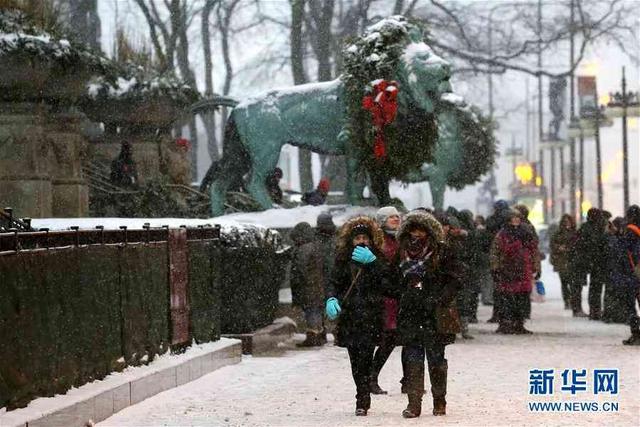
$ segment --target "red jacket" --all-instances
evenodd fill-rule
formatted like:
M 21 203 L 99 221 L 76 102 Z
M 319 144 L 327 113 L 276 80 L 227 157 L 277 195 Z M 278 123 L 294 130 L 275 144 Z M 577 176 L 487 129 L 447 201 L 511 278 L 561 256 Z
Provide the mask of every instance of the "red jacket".
M 494 241 L 491 252 L 491 267 L 496 285 L 496 289 L 501 292 L 512 293 L 530 293 L 532 289 L 532 284 L 535 273 L 539 270 L 537 240 L 533 238 L 524 238 L 516 236 L 504 229 L 497 234 Z

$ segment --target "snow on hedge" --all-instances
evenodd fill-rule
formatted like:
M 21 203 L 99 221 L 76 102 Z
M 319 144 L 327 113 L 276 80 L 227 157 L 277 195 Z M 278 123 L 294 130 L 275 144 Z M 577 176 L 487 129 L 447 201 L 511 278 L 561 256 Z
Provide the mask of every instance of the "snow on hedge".
M 175 76 L 171 74 L 146 78 L 142 77 L 143 71 L 137 67 L 130 66 L 113 82 L 106 78 L 101 76 L 93 79 L 87 86 L 87 93 L 90 98 L 95 99 L 118 99 L 127 100 L 135 98 L 147 98 L 156 96 L 167 97 L 177 102 L 185 104 L 190 104 L 196 101 L 199 97 L 198 91 L 191 87 Z
M 28 55 L 46 61 L 69 66 L 83 65 L 87 68 L 97 72 L 106 72 L 110 65 L 110 61 L 101 55 L 94 52 L 84 45 L 72 42 L 64 38 L 49 33 L 31 24 L 24 13 L 14 10 L 1 10 L 0 15 L 0 57 L 14 54 L 23 56 Z
M 271 209 L 259 212 L 236 213 L 207 219 L 187 218 L 111 218 L 107 217 L 91 218 L 48 218 L 32 219 L 31 225 L 34 229 L 47 228 L 51 230 L 67 230 L 76 225 L 82 229 L 93 229 L 97 226 L 103 226 L 105 230 L 118 230 L 120 226 L 126 226 L 130 229 L 142 229 L 146 222 L 152 227 L 161 227 L 166 225 L 172 228 L 177 228 L 183 225 L 189 227 L 221 225 L 222 241 L 231 246 L 262 246 L 266 245 L 278 248 L 282 247 L 281 236 L 275 229 L 283 229 L 292 228 L 298 223 L 304 221 L 315 227 L 318 215 L 323 212 L 330 212 L 333 216 L 334 222 L 338 227 L 351 217 L 358 215 L 367 215 L 374 216 L 378 208 L 373 206 L 329 205 L 303 206 L 290 209 Z
M 225 245 L 237 247 L 241 246 L 264 247 L 270 247 L 280 250 L 283 246 L 281 237 L 278 232 L 257 223 L 246 222 L 242 223 L 228 219 L 220 218 L 201 219 L 193 218 L 133 218 L 99 217 L 97 218 L 48 218 L 32 219 L 31 225 L 35 229 L 47 228 L 51 230 L 68 230 L 73 226 L 77 226 L 81 229 L 94 229 L 98 226 L 103 226 L 105 230 L 119 230 L 119 226 L 125 226 L 129 229 L 142 229 L 147 222 L 152 228 L 159 228 L 166 225 L 172 228 L 178 228 L 183 225 L 189 227 L 221 225 L 221 239 Z

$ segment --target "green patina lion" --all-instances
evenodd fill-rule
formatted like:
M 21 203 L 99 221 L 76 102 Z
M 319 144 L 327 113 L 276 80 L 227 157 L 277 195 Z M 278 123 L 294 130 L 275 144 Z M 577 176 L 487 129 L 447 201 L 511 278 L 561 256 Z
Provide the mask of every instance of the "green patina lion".
M 461 120 L 461 108 L 443 98 L 451 95 L 450 65 L 435 54 L 423 41 L 423 32 L 400 16 L 394 16 L 369 27 L 363 36 L 345 50 L 346 73 L 333 81 L 273 90 L 240 103 L 231 112 L 225 131 L 225 152 L 223 158 L 206 174 L 213 179 L 210 187 L 212 215 L 224 214 L 224 204 L 226 191 L 238 185 L 249 173 L 245 188 L 263 209 L 269 209 L 272 203 L 265 187 L 266 176 L 276 167 L 282 146 L 289 144 L 324 154 L 345 155 L 347 163 L 347 196 L 350 203 L 357 203 L 361 197 L 364 181 L 358 171 L 366 170 L 371 178 L 372 190 L 382 205 L 389 202 L 388 184 L 391 179 L 414 181 L 428 179 L 434 183 L 442 181 L 433 168 L 420 169 L 422 165 L 434 161 L 432 153 L 440 134 L 451 140 L 446 146 L 455 146 L 466 126 L 475 122 Z M 382 162 L 373 159 L 370 118 L 358 105 L 369 83 L 378 78 L 398 81 L 399 86 L 397 119 L 385 131 L 388 143 L 387 158 Z

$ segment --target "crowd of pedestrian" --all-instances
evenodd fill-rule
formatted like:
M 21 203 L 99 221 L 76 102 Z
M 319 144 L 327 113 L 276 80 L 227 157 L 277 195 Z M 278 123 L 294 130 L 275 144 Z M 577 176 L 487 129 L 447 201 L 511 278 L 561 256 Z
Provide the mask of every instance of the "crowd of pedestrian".
M 522 205 L 511 207 L 504 201 L 497 201 L 492 214 L 486 219 L 467 210 L 458 211 L 452 207 L 442 212 L 420 207 L 403 215 L 393 206 L 380 208 L 375 217 L 359 216 L 350 219 L 337 230 L 328 212 L 319 215 L 315 231 L 307 222 L 296 225 L 291 235 L 294 246 L 291 282 L 294 304 L 302 307 L 307 325 L 306 339 L 299 346 L 322 346 L 327 342 L 323 313 L 330 321 L 336 321 L 335 344 L 347 349 L 356 390 L 356 416 L 366 416 L 371 404 L 370 394 L 387 394 L 378 381 L 379 374 L 396 346 L 402 346 L 402 392 L 408 395 L 408 405 L 401 415 L 406 418 L 420 417 L 425 389 L 425 359 L 429 372 L 434 415 L 445 415 L 448 365 L 444 349 L 459 336 L 466 340 L 474 339 L 467 325 L 477 322 L 478 302 L 494 307 L 489 322 L 499 324 L 495 333 L 529 335 L 524 323 L 531 317 L 531 300 L 545 294 L 540 281 L 542 254 L 538 234 L 528 219 L 528 209 Z M 564 214 L 551 238 L 550 261 L 560 278 L 565 309 L 572 310 L 573 316 L 630 324 L 631 336 L 623 344 L 640 345 L 640 325 L 635 306 L 640 286 L 640 207 L 633 205 L 623 218 L 612 219 L 606 211 L 591 209 L 579 230 L 573 217 Z M 582 311 L 582 286 L 588 286 L 589 314 Z
M 574 317 L 587 317 L 591 320 L 612 323 L 625 323 L 630 326 L 631 336 L 622 342 L 626 345 L 640 345 L 640 324 L 636 310 L 636 302 L 640 300 L 639 292 L 640 276 L 640 207 L 633 204 L 627 211 L 625 217 L 618 217 L 612 220 L 609 212 L 592 207 L 587 213 L 587 219 L 578 229 L 574 219 L 569 215 L 563 215 L 557 230 L 551 237 L 551 263 L 560 276 L 565 309 L 571 309 Z M 584 312 L 582 306 L 582 287 L 588 287 L 588 313 Z

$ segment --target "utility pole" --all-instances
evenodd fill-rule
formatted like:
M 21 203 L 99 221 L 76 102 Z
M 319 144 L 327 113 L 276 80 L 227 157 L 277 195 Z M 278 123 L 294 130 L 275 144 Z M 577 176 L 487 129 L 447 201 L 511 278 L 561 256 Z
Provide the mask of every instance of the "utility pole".
M 600 128 L 600 112 L 597 87 L 596 85 L 595 96 L 596 111 L 595 120 L 595 129 L 596 157 L 597 188 L 598 209 L 603 209 L 603 197 L 602 176 L 601 153 Z
M 491 65 L 489 65 L 488 76 L 488 97 L 489 117 L 490 121 L 493 121 L 494 112 L 493 97 L 493 89 L 492 72 Z M 492 15 L 495 9 L 492 9 L 489 14 L 488 31 L 488 41 L 489 57 L 492 57 Z M 493 167 L 490 173 L 489 182 L 495 183 L 496 181 Z M 494 193 L 490 188 L 491 201 L 492 205 L 495 202 L 494 197 Z
M 582 127 L 580 129 L 579 152 L 580 165 L 579 170 L 579 185 L 580 189 L 579 206 L 579 210 L 581 222 L 582 222 L 582 208 L 584 200 L 584 133 Z
M 543 183 L 543 189 L 545 188 L 544 171 L 544 152 L 542 147 L 543 137 L 543 100 L 542 79 L 542 75 L 538 72 L 538 121 L 539 147 L 539 168 Z M 542 70 L 542 0 L 538 0 L 537 7 L 537 19 L 538 41 L 538 70 Z M 547 222 L 548 215 L 546 190 L 543 190 L 544 201 L 543 204 L 543 222 Z
M 628 158 L 628 141 L 627 118 L 628 99 L 626 89 L 626 83 L 625 68 L 623 65 L 622 70 L 622 132 L 623 140 L 622 138 L 623 152 L 623 190 L 624 208 L 623 212 L 626 212 L 629 206 L 629 181 Z
M 525 155 L 528 162 L 532 161 L 534 156 L 531 153 L 531 137 L 530 108 L 530 99 L 529 82 L 529 78 L 527 75 L 525 78 L 525 107 L 526 121 L 525 119 L 526 127 L 526 135 L 525 144 L 526 144 Z
M 575 17 L 574 0 L 570 0 L 570 71 L 570 123 L 575 123 L 575 74 L 573 70 L 574 66 L 575 56 L 574 33 Z M 570 137 L 570 165 L 569 176 L 570 208 L 572 217 L 575 218 L 576 214 L 576 157 L 575 137 Z

